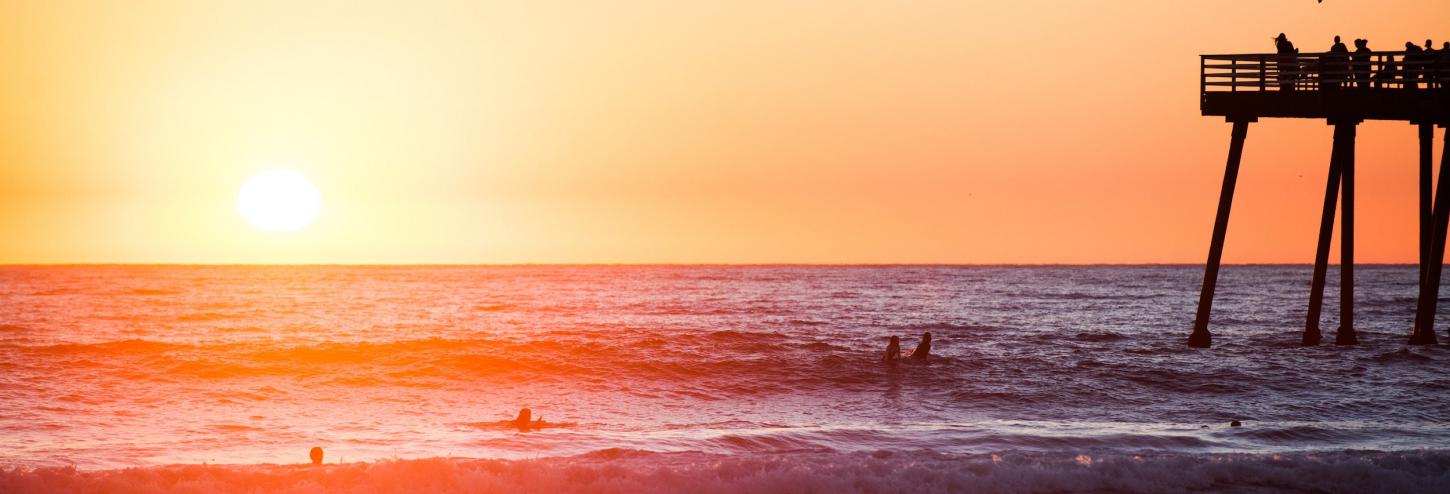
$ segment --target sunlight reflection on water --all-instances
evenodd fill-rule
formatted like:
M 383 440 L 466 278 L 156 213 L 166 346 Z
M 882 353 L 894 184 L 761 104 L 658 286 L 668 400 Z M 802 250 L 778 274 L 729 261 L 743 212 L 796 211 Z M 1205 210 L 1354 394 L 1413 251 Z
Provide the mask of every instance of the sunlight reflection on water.
M 1360 346 L 1298 348 L 1309 270 L 1302 266 L 1226 267 L 1214 313 L 1215 349 L 1185 349 L 1202 269 L 1195 266 L 1079 267 L 145 267 L 0 267 L 0 463 L 108 467 L 181 462 L 292 462 L 315 444 L 353 460 L 442 456 L 516 458 L 575 454 L 609 448 L 706 453 L 913 450 L 959 453 L 1070 450 L 1214 452 L 1421 448 L 1450 441 L 1443 390 L 1450 389 L 1442 348 L 1404 345 L 1414 303 L 1415 267 L 1371 266 L 1360 269 Z M 927 331 L 934 335 L 933 360 L 886 365 L 877 362 L 888 335 L 899 335 L 908 349 Z M 561 426 L 528 433 L 469 425 L 511 418 L 524 405 Z M 1325 328 L 1335 328 L 1337 310 L 1326 310 Z

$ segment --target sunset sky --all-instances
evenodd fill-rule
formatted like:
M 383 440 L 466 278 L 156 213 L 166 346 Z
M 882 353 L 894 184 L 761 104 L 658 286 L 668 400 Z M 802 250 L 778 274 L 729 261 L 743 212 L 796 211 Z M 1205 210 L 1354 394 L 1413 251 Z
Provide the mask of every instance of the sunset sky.
M 1450 3 L 1442 0 L 1036 1 L 853 2 L 292 2 L 84 2 L 21 0 L 0 5 L 0 263 L 557 263 L 1203 263 L 1229 139 L 1229 123 L 1198 115 L 1198 54 L 1272 51 L 1271 37 L 1283 31 L 1304 51 L 1327 50 L 1333 36 L 1367 37 L 1376 50 L 1400 50 L 1406 40 L 1450 39 Z M 1225 262 L 1311 262 L 1333 130 L 1320 120 L 1273 120 L 1251 125 L 1225 252 Z M 1369 122 L 1359 128 L 1357 253 L 1360 262 L 1413 262 L 1416 258 L 1416 128 L 1404 123 Z M 298 170 L 314 182 L 323 202 L 315 223 L 294 232 L 255 229 L 237 211 L 238 190 L 250 175 L 277 167 Z

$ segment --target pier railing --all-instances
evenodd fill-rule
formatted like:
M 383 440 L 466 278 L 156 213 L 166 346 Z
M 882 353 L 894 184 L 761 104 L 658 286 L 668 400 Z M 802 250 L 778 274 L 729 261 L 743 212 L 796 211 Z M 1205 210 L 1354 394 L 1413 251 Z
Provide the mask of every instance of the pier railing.
M 1271 54 L 1243 54 L 1201 55 L 1201 93 L 1252 91 L 1313 91 L 1393 89 L 1442 89 L 1450 84 L 1450 60 L 1443 51 L 1423 52 L 1377 52 L 1364 53 L 1303 53 L 1291 55 Z

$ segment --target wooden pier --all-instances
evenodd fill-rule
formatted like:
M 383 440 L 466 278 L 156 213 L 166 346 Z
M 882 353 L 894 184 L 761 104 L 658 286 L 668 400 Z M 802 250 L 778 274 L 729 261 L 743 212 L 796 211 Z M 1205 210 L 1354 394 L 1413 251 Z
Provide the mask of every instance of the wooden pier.
M 1434 324 L 1450 209 L 1450 162 L 1450 138 L 1446 142 L 1438 181 L 1431 186 L 1434 128 L 1450 125 L 1450 63 L 1443 52 L 1423 53 L 1391 52 L 1281 55 L 1277 54 L 1201 55 L 1200 68 L 1200 107 L 1202 115 L 1223 117 L 1232 124 L 1230 147 L 1195 322 L 1187 344 L 1200 348 L 1212 346 L 1208 324 L 1240 162 L 1249 124 L 1264 118 L 1293 118 L 1322 119 L 1334 127 L 1332 148 L 1302 344 L 1315 345 L 1321 341 L 1320 317 L 1336 204 L 1340 207 L 1341 326 L 1336 330 L 1335 344 L 1345 345 L 1359 342 L 1353 326 L 1354 268 L 1355 137 L 1358 124 L 1366 120 L 1405 121 L 1419 129 L 1419 295 L 1413 327 L 1408 330 L 1410 344 L 1435 344 Z

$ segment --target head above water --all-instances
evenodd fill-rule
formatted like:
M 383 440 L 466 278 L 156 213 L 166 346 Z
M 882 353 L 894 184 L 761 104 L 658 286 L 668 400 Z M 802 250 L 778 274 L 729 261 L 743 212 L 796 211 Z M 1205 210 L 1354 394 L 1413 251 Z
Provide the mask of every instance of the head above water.
M 1336 44 L 1341 43 L 1341 37 L 1337 35 L 1335 36 L 1334 37 L 1334 41 Z
M 531 419 L 531 410 L 526 407 L 520 410 L 516 419 L 514 420 L 517 422 L 529 422 Z
M 924 359 L 929 356 L 932 345 L 931 332 L 927 332 L 923 334 L 921 341 L 911 355 L 911 358 L 916 359 Z
M 313 465 L 318 465 L 322 464 L 323 457 L 324 453 L 322 448 L 318 447 L 313 447 L 309 452 L 309 456 Z

